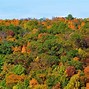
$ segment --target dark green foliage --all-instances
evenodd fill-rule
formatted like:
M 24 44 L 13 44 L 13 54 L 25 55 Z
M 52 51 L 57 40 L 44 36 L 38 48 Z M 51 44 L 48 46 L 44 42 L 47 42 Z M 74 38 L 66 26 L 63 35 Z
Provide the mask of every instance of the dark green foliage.
M 6 41 L 0 44 L 0 54 L 11 54 L 12 53 L 12 49 L 10 48 L 14 45 L 11 43 Z
M 33 29 L 38 27 L 38 21 L 34 19 L 29 21 L 26 23 L 26 25 L 25 29 L 29 30 L 29 31 L 33 30 Z
M 60 58 L 60 62 L 62 62 L 64 64 L 70 60 L 71 59 L 67 57 L 69 56 L 61 56 Z
M 69 20 L 71 20 L 75 18 L 70 14 L 65 18 Z
M 29 71 L 28 69 L 29 69 L 29 65 L 30 65 L 30 63 L 33 61 L 33 55 L 30 54 L 30 55 L 29 54 L 15 53 L 15 54 L 7 55 L 7 56 L 6 55 L 4 59 L 5 59 L 5 62 L 11 64 L 17 65 L 18 64 L 18 65 L 22 65 L 24 68 L 26 68 L 24 69 L 25 70 L 24 73 L 28 73 Z M 17 70 L 18 70 L 18 66 L 17 66 L 17 70 L 16 70 L 18 72 Z M 26 69 L 26 70 L 25 69 Z
M 73 60 L 72 60 L 67 63 L 71 66 L 73 66 L 78 70 L 82 70 L 83 65 L 82 67 L 82 65 L 83 63 L 79 61 Z
M 69 29 L 67 24 L 66 24 L 62 22 L 57 22 L 59 23 L 55 23 L 53 24 L 51 29 L 47 31 L 50 32 L 48 33 L 55 34 L 64 33 Z
M 78 39 L 82 40 L 81 39 L 83 38 L 82 34 L 76 31 L 77 32 L 73 32 L 70 36 L 72 37 L 69 39 L 76 41 Z
M 24 82 L 25 89 L 26 88 L 29 86 L 29 79 L 25 79 Z
M 42 54 L 38 56 L 40 57 L 39 58 L 44 61 L 45 61 L 47 65 L 51 66 L 58 63 L 59 62 L 59 58 L 56 56 L 51 55 L 53 56 L 51 56 L 46 54 Z
M 70 58 L 76 57 L 78 55 L 78 51 L 76 50 L 71 50 L 67 52 L 67 56 Z
M 49 76 L 46 81 L 46 82 L 49 87 L 49 89 L 51 89 L 53 85 L 54 86 L 56 83 L 56 81 L 55 76 Z
M 0 71 L 1 73 L 4 62 L 4 56 L 2 55 L 0 55 Z

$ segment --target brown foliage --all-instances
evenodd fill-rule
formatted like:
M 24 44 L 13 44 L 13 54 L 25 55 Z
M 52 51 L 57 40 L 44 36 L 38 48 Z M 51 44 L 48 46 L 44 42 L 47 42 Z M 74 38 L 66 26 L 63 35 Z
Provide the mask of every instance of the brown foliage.
M 62 89 L 60 87 L 60 83 L 57 83 L 55 86 L 54 85 L 52 89 Z
M 88 67 L 89 64 L 89 57 L 87 57 L 84 62 Z M 88 56 L 89 56 L 89 55 L 88 54 Z
M 70 66 L 66 68 L 66 73 L 68 77 L 70 77 L 74 75 L 76 71 L 74 66 Z
M 88 47 L 89 47 L 89 36 L 86 36 L 85 39 L 86 42 Z
M 14 36 L 15 34 L 12 30 L 8 30 L 7 33 L 9 36 Z
M 2 37 L 0 37 L 0 42 L 2 42 Z

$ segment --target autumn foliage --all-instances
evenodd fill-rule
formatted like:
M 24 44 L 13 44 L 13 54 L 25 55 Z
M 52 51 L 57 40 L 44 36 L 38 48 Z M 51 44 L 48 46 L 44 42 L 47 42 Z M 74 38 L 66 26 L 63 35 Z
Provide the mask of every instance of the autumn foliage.
M 75 18 L 70 14 L 66 17 L 54 17 L 51 19 L 46 18 L 36 19 L 26 18 L 28 19 L 19 19 L 21 20 L 16 19 L 8 20 L 10 19 L 4 20 L 0 20 L 0 89 L 82 89 L 84 88 L 89 89 L 89 19 L 87 18 L 84 19 L 80 18 Z

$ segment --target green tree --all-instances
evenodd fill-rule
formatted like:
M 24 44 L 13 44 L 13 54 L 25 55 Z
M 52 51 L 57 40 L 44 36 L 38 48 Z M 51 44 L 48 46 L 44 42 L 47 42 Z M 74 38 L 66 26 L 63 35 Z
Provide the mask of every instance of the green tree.
M 4 56 L 2 55 L 0 55 L 0 71 L 1 73 L 4 62 Z
M 7 41 L 6 41 L 2 43 L 0 43 L 0 54 L 11 54 L 12 52 L 12 48 L 11 48 L 13 44 Z
M 71 14 L 67 14 L 69 15 L 65 18 L 69 20 L 75 19 L 74 18 Z
M 84 64 L 80 61 L 72 60 L 67 63 L 71 66 L 73 66 L 78 70 L 82 70 L 82 66 L 83 68 L 82 64 Z
M 20 75 L 24 73 L 25 72 L 25 68 L 21 65 L 15 65 L 13 69 L 12 70 L 14 73 Z

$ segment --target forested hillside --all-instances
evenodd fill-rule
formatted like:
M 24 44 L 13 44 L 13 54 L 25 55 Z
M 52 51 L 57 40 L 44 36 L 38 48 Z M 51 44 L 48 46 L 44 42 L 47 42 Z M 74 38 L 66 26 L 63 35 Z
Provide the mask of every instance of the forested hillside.
M 22 19 L 18 20 L 19 19 L 7 20 L 0 20 L 0 89 L 89 89 L 89 19 L 81 19 L 75 18 L 71 15 L 66 16 L 68 17 L 55 17 L 51 19 L 42 19 L 44 18 L 38 19 L 29 19 L 31 18 L 26 19 Z

